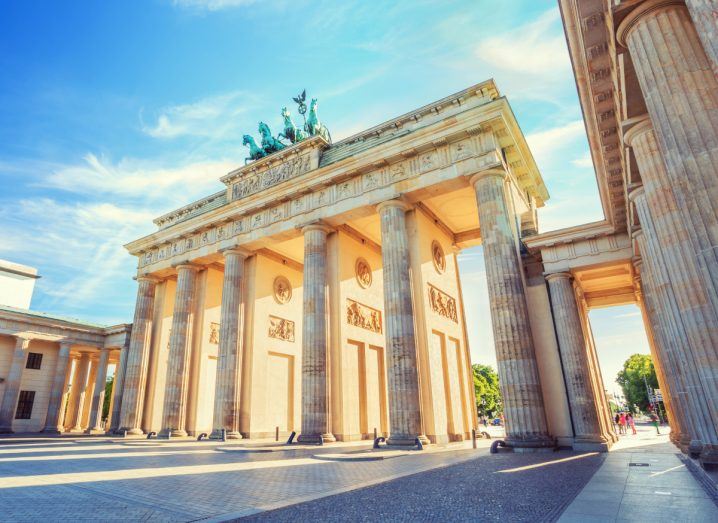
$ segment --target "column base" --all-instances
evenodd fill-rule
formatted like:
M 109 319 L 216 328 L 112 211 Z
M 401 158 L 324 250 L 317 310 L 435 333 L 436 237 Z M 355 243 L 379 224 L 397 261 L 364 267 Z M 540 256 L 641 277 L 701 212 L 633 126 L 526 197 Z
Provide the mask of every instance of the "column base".
M 137 436 L 142 435 L 144 435 L 144 431 L 140 428 L 137 427 L 133 428 L 123 428 L 116 429 L 115 433 L 120 435 L 127 431 L 127 435 Z
M 505 441 L 507 446 L 513 449 L 514 452 L 533 452 L 552 451 L 556 445 L 556 441 L 548 436 L 539 436 L 528 438 L 516 438 L 518 437 L 506 436 Z
M 326 443 L 331 443 L 336 441 L 336 438 L 331 433 L 319 434 L 307 434 L 301 433 L 297 440 L 299 443 L 316 444 L 323 442 Z
M 242 434 L 237 431 L 226 431 L 225 436 L 227 440 L 238 440 L 242 439 Z M 222 433 L 221 429 L 216 429 L 210 434 L 210 439 L 222 440 Z
M 41 431 L 46 434 L 61 435 L 64 431 L 64 427 L 46 427 Z
M 688 446 L 688 454 L 693 458 L 698 458 L 702 454 L 704 447 L 703 443 L 699 440 L 691 440 Z
M 390 435 L 386 442 L 388 446 L 407 447 L 415 447 L 417 438 L 423 445 L 428 445 L 432 443 L 426 435 L 422 434 L 415 436 L 410 436 L 403 434 L 401 434 L 396 436 Z
M 103 435 L 107 433 L 104 429 L 98 428 L 87 429 L 86 433 L 90 435 Z
M 167 430 L 162 433 L 167 437 L 168 433 L 170 438 L 179 437 L 187 437 L 188 433 L 183 429 L 172 429 L 168 431 Z
M 593 439 L 575 439 L 573 445 L 574 451 L 587 452 L 609 452 L 611 445 L 607 441 L 603 441 L 599 439 L 591 440 Z
M 699 459 L 701 466 L 705 469 L 710 470 L 714 470 L 718 469 L 718 446 L 710 445 L 705 445 L 702 450 L 700 454 Z

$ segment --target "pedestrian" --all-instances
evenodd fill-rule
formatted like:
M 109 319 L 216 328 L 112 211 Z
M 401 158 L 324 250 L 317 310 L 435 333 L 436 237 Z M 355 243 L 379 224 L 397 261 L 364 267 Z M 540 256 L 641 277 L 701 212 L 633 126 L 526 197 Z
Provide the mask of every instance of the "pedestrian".
M 634 435 L 638 434 L 637 433 L 635 426 L 635 422 L 634 418 L 630 412 L 626 414 L 626 424 L 631 427 L 633 436 Z
M 617 411 L 614 418 L 615 429 L 620 435 L 620 425 L 619 423 L 620 419 L 620 415 Z
M 488 421 L 486 416 L 485 415 L 482 419 L 483 424 L 486 429 L 488 426 Z
M 660 435 L 661 434 L 659 428 L 658 418 L 655 413 L 651 413 L 650 417 L 651 421 L 651 422 L 656 429 L 658 435 Z
M 622 434 L 626 434 L 626 416 L 624 412 L 621 412 L 619 418 L 619 433 Z

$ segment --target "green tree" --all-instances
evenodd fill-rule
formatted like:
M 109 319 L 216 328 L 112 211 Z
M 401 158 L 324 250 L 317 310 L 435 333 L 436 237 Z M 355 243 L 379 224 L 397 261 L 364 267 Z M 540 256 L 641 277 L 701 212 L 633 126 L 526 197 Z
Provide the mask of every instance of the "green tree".
M 113 376 L 107 380 L 105 387 L 105 392 L 102 411 L 102 419 L 107 419 L 109 412 L 111 399 L 112 391 L 114 380 L 114 376 Z
M 502 404 L 499 386 L 498 373 L 490 366 L 475 363 L 472 367 L 477 405 L 479 416 L 495 417 L 502 412 Z
M 638 354 L 631 355 L 624 363 L 623 368 L 618 374 L 616 381 L 622 388 L 627 403 L 632 410 L 636 404 L 643 411 L 647 411 L 650 403 L 646 389 L 646 381 L 650 388 L 658 388 L 658 382 L 654 366 L 650 355 Z

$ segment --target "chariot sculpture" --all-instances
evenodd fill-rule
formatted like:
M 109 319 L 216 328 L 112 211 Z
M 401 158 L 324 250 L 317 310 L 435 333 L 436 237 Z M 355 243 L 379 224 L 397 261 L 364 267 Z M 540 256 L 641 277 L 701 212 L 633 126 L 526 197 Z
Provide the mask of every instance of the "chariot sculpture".
M 245 163 L 263 158 L 268 155 L 281 150 L 290 145 L 298 143 L 310 137 L 320 135 L 331 144 L 331 136 L 327 127 L 319 121 L 317 112 L 318 98 L 312 98 L 309 104 L 307 117 L 306 93 L 304 89 L 301 94 L 293 98 L 294 102 L 298 104 L 298 111 L 304 119 L 304 124 L 302 128 L 296 126 L 287 107 L 283 107 L 280 113 L 283 119 L 284 126 L 283 131 L 274 138 L 268 125 L 264 122 L 259 122 L 258 131 L 261 136 L 260 146 L 251 135 L 244 134 L 242 144 L 249 147 L 249 156 L 245 159 Z

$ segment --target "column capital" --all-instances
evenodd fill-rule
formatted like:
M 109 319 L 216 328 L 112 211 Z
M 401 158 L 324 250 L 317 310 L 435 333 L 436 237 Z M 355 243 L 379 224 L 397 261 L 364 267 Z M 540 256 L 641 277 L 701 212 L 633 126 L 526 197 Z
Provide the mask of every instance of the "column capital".
M 414 208 L 409 204 L 401 199 L 391 199 L 393 200 L 388 200 L 380 203 L 376 205 L 377 212 L 381 212 L 384 208 L 390 208 L 394 207 L 399 208 L 406 212 Z
M 630 202 L 636 203 L 639 198 L 645 197 L 645 190 L 643 185 L 639 185 L 630 190 L 628 194 L 628 198 Z
M 623 135 L 624 143 L 630 147 L 633 147 L 636 139 L 644 134 L 653 130 L 652 122 L 647 114 L 644 114 L 639 117 L 625 122 L 626 126 Z
M 475 187 L 478 182 L 483 179 L 491 176 L 498 177 L 504 180 L 508 175 L 507 171 L 501 167 L 496 167 L 485 170 L 471 176 L 469 180 L 470 184 Z
M 627 48 L 627 40 L 629 35 L 640 19 L 659 10 L 674 6 L 683 6 L 685 9 L 685 4 L 684 0 L 648 0 L 637 5 L 633 10 L 628 13 L 618 26 L 616 30 L 616 37 L 617 41 L 622 47 Z
M 132 278 L 137 281 L 139 283 L 143 281 L 149 282 L 152 283 L 158 283 L 160 280 L 157 278 L 148 274 L 139 274 L 136 276 Z
M 333 228 L 321 222 L 314 222 L 301 226 L 301 231 L 303 235 L 307 232 L 317 230 L 324 232 L 327 234 L 334 232 Z
M 226 248 L 220 249 L 220 253 L 225 257 L 234 255 L 239 256 L 246 259 L 254 253 L 249 250 L 239 246 L 232 246 Z
M 198 265 L 186 260 L 172 265 L 178 272 L 181 270 L 189 270 L 197 272 L 203 268 Z
M 16 348 L 18 348 L 22 350 L 26 350 L 29 346 L 30 343 L 32 339 L 31 337 L 20 335 L 15 335 L 16 341 Z
M 549 273 L 545 273 L 544 276 L 547 281 L 557 280 L 562 279 L 566 279 L 570 281 L 574 278 L 573 277 L 570 272 L 563 271 L 561 272 Z
M 75 343 L 75 341 L 73 340 L 61 340 L 59 341 L 60 349 L 67 348 L 69 351 Z

